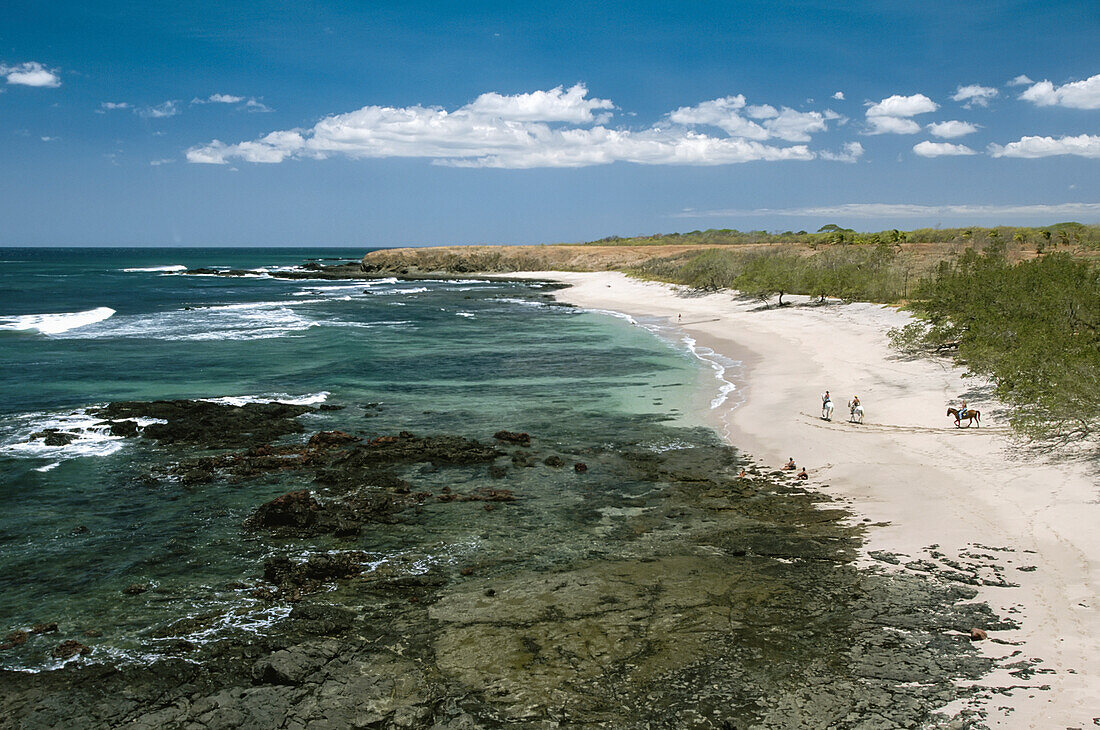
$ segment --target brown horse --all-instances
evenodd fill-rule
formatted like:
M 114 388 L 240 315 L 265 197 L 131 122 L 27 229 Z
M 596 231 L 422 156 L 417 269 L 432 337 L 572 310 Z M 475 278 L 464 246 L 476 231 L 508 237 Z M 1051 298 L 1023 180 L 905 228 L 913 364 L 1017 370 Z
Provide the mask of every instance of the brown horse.
M 972 409 L 961 410 L 954 408 L 947 408 L 947 416 L 955 416 L 956 428 L 962 427 L 961 423 L 964 418 L 968 420 L 966 427 L 969 427 L 972 423 L 976 423 L 980 428 L 980 411 Z

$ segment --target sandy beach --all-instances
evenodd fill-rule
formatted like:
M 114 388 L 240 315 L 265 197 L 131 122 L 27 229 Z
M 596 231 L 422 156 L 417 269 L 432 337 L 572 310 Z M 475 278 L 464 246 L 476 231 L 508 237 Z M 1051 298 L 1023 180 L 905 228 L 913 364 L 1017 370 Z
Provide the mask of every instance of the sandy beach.
M 988 387 L 942 359 L 901 357 L 889 348 L 887 331 L 906 322 L 909 316 L 888 307 L 863 303 L 770 308 L 723 293 L 689 296 L 668 285 L 637 281 L 618 273 L 540 272 L 523 276 L 554 279 L 573 285 L 556 293 L 559 299 L 583 307 L 667 318 L 702 345 L 743 363 L 743 392 L 710 414 L 729 441 L 766 467 L 778 468 L 790 457 L 809 470 L 810 485 L 840 500 L 869 525 L 866 558 L 890 570 L 932 571 L 978 586 L 978 599 L 1020 624 L 1019 630 L 991 632 L 979 650 L 1004 660 L 984 685 L 1003 689 L 986 695 L 983 708 L 990 727 L 1027 728 L 1086 727 L 1100 720 L 1100 584 L 1100 503 L 1094 466 L 1048 457 L 1014 443 L 1004 418 L 1004 406 L 991 398 Z M 965 398 L 983 414 L 980 428 L 956 429 L 945 409 Z M 862 425 L 848 423 L 847 401 L 858 394 L 867 412 Z M 830 390 L 837 408 L 830 422 L 820 419 L 820 393 Z M 797 305 L 806 298 L 787 297 Z

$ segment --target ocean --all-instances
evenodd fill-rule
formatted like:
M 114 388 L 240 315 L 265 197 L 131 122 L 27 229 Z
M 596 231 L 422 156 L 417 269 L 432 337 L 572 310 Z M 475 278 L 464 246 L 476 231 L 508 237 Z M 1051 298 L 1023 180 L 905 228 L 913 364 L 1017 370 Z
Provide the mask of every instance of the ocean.
M 251 599 L 237 583 L 252 579 L 270 548 L 241 533 L 241 522 L 256 505 L 295 486 L 292 479 L 263 480 L 230 489 L 189 489 L 172 480 L 149 479 L 150 468 L 177 455 L 135 440 L 112 436 L 86 408 L 117 400 L 223 399 L 227 402 L 271 401 L 347 407 L 305 416 L 310 429 L 340 429 L 367 435 L 399 432 L 456 433 L 488 441 L 496 430 L 526 431 L 569 450 L 626 438 L 656 450 L 683 448 L 703 432 L 703 411 L 732 393 L 734 364 L 708 358 L 668 327 L 555 304 L 546 282 L 512 283 L 471 278 L 446 281 L 338 281 L 277 279 L 269 273 L 313 261 L 328 263 L 358 259 L 362 249 L 2 249 L 0 253 L 0 514 L 0 630 L 5 633 L 49 621 L 99 635 L 84 639 L 98 654 L 124 661 L 147 657 L 166 627 L 183 617 L 219 615 L 219 621 L 182 636 L 198 642 L 224 628 L 262 628 L 287 610 Z M 531 560 L 553 564 L 585 551 L 585 498 L 555 475 L 523 475 L 523 490 L 539 497 L 526 503 L 523 521 L 491 536 L 462 525 L 435 526 L 419 535 L 386 535 L 364 545 L 381 560 L 400 558 L 414 566 L 513 547 L 509 542 L 521 533 Z M 0 666 L 29 669 L 58 665 L 42 648 L 0 654 Z M 80 433 L 70 444 L 51 446 L 32 436 L 50 427 Z M 184 275 L 185 268 L 250 269 L 246 277 Z M 134 582 L 155 587 L 141 597 L 119 597 Z M 610 488 L 606 474 L 585 480 L 584 489 Z

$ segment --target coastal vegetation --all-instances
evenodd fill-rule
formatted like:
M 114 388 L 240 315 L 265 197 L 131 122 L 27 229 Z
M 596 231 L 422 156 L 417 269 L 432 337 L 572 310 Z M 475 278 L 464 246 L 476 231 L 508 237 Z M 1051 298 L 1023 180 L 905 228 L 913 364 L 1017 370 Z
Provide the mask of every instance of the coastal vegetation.
M 769 232 L 765 231 L 741 231 L 734 229 L 713 229 L 635 237 L 612 236 L 590 242 L 594 246 L 689 245 L 724 246 L 771 244 L 800 244 L 812 247 L 835 244 L 874 245 L 881 243 L 896 244 L 943 244 L 958 243 L 981 246 L 999 242 L 1011 242 L 1022 248 L 1030 247 L 1039 254 L 1055 246 L 1100 250 L 1100 226 L 1068 222 L 1040 227 L 1015 227 L 1011 226 L 951 228 L 927 228 L 908 231 L 892 229 L 875 232 L 860 232 L 833 224 L 822 225 L 816 232 L 800 231 Z
M 1022 262 L 1008 263 L 1002 247 L 991 247 L 981 254 L 969 249 L 952 261 L 942 261 L 931 275 L 921 280 L 916 297 L 909 305 L 919 319 L 891 335 L 895 345 L 902 349 L 928 348 L 954 353 L 956 360 L 974 374 L 992 378 L 999 399 L 1011 405 L 1008 419 L 1018 432 L 1030 437 L 1069 445 L 1094 436 L 1100 428 L 1100 267 L 1062 252 Z
M 765 301 L 777 296 L 781 305 L 784 294 L 807 294 L 821 299 L 831 297 L 846 300 L 897 301 L 906 297 L 919 260 L 883 243 L 872 246 L 837 246 L 811 252 L 787 246 L 758 250 L 715 249 L 667 258 L 649 260 L 628 270 L 630 274 L 646 279 L 664 281 L 707 291 L 733 289 Z

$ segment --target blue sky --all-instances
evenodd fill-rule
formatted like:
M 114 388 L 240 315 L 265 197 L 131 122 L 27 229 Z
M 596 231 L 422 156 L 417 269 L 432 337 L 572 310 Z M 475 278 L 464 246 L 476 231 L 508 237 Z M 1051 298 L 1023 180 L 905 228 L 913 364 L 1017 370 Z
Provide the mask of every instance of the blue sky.
M 969 224 L 1047 224 L 1065 220 L 1100 221 L 1100 9 L 1095 2 L 691 2 L 522 3 L 510 2 L 124 3 L 23 2 L 0 9 L 0 245 L 406 245 L 579 241 L 608 236 L 714 228 L 815 230 L 830 221 L 863 230 Z

